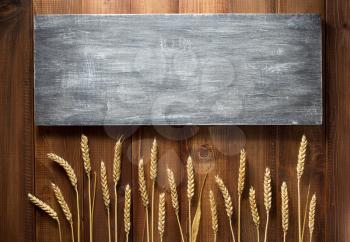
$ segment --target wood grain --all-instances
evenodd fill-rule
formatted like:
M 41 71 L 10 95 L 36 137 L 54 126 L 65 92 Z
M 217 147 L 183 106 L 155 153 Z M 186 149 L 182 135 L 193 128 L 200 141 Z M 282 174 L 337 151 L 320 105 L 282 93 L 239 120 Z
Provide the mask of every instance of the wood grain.
M 174 15 L 69 15 L 37 16 L 35 20 L 35 125 L 126 125 L 241 124 L 264 125 L 279 124 L 322 124 L 322 86 L 321 25 L 318 15 L 270 15 L 238 14 L 194 15 L 190 14 Z M 134 26 L 132 33 L 129 26 Z
M 28 201 L 26 193 L 33 192 L 34 176 L 33 170 L 34 166 L 33 135 L 33 87 L 32 20 L 31 1 L 17 1 L 5 0 L 0 2 L 0 132 L 1 136 L 0 141 L 0 241 L 31 241 L 35 238 L 33 233 L 34 225 L 34 210 Z
M 89 1 L 35 0 L 33 4 L 35 13 L 118 13 L 187 12 L 316 12 L 325 17 L 326 33 L 326 84 L 326 125 L 317 127 L 305 126 L 296 127 L 272 126 L 207 126 L 105 127 L 55 127 L 35 128 L 35 154 L 32 143 L 33 131 L 32 92 L 31 17 L 31 2 L 3 1 L 0 5 L 0 101 L 0 131 L 4 138 L 0 140 L 0 193 L 7 196 L 0 196 L 0 241 L 36 241 L 52 241 L 56 241 L 57 231 L 55 225 L 40 212 L 31 215 L 34 210 L 26 200 L 25 195 L 35 182 L 35 193 L 59 210 L 48 184 L 52 178 L 59 184 L 70 206 L 74 208 L 74 197 L 70 186 L 61 170 L 45 158 L 47 151 L 55 151 L 68 159 L 83 178 L 82 165 L 79 148 L 80 134 L 85 133 L 89 137 L 94 168 L 99 169 L 99 159 L 105 159 L 110 175 L 113 153 L 113 143 L 122 133 L 127 138 L 123 153 L 123 174 L 120 193 L 126 183 L 132 182 L 135 195 L 134 199 L 138 200 L 136 181 L 136 163 L 140 155 L 149 160 L 149 151 L 154 135 L 159 139 L 161 156 L 160 177 L 156 191 L 167 191 L 168 219 L 165 241 L 180 241 L 170 202 L 164 171 L 167 165 L 173 169 L 179 182 L 178 191 L 184 194 L 186 183 L 184 165 L 189 153 L 194 157 L 196 176 L 196 188 L 201 183 L 206 169 L 210 170 L 203 199 L 203 211 L 209 211 L 207 201 L 209 188 L 213 188 L 219 205 L 220 227 L 227 229 L 219 232 L 219 241 L 224 241 L 228 238 L 226 218 L 222 212 L 223 206 L 222 200 L 213 182 L 213 176 L 219 173 L 228 185 L 230 193 L 235 196 L 239 148 L 246 147 L 249 168 L 247 186 L 254 185 L 257 190 L 259 208 L 262 213 L 262 169 L 268 165 L 272 170 L 275 192 L 269 241 L 281 241 L 279 205 L 279 185 L 285 179 L 290 187 L 292 220 L 288 240 L 295 241 L 296 232 L 295 175 L 296 155 L 301 133 L 305 133 L 310 140 L 310 149 L 307 158 L 306 172 L 303 179 L 303 192 L 310 180 L 312 191 L 317 192 L 319 204 L 317 209 L 315 241 L 346 241 L 349 236 L 349 223 L 347 215 L 349 211 L 348 178 L 349 141 L 345 131 L 349 129 L 348 93 L 349 65 L 349 3 L 344 0 L 330 1 L 323 0 L 281 0 L 277 1 L 259 0 L 224 0 L 202 1 L 188 0 L 155 2 L 151 0 L 137 1 Z M 107 235 L 104 223 L 106 218 L 100 191 L 97 195 L 95 236 L 104 242 Z M 144 218 L 137 202 L 133 206 L 133 241 L 144 241 Z M 245 190 L 243 204 L 243 241 L 255 241 L 254 230 L 248 211 L 247 190 Z M 212 241 L 209 226 L 208 214 L 204 212 L 199 237 L 200 241 Z M 188 223 L 186 197 L 181 196 L 181 220 L 185 231 Z M 88 235 L 86 223 L 87 208 L 84 202 L 84 239 Z M 86 178 L 81 181 L 81 190 L 86 190 Z M 68 227 L 64 224 L 64 235 L 67 240 Z M 121 192 L 120 206 L 123 201 Z M 35 171 L 35 180 L 31 178 Z
M 350 29 L 350 6 L 349 1 L 343 0 L 332 1 L 327 0 L 326 27 L 326 51 L 327 59 L 326 63 L 327 95 L 326 109 L 327 125 L 327 148 L 328 154 L 327 172 L 328 198 L 327 221 L 328 225 L 325 239 L 328 241 L 347 241 L 350 235 L 350 231 L 349 227 L 350 223 L 349 217 L 350 209 L 349 204 L 350 198 L 348 178 L 350 167 L 349 159 L 350 157 L 349 147 L 350 139 L 347 134 L 350 127 L 349 118 L 349 98 L 350 82 L 349 84 L 350 72 L 348 67 L 350 64 Z

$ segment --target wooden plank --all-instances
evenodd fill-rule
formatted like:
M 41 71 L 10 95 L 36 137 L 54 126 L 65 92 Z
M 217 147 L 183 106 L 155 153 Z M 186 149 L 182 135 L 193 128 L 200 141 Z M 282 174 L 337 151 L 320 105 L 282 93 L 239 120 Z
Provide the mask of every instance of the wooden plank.
M 322 92 L 321 29 L 320 20 L 317 15 L 288 15 L 222 14 L 220 15 L 61 15 L 36 17 L 35 54 L 35 120 L 37 125 L 87 125 L 132 124 L 315 124 L 322 124 Z
M 34 178 L 33 170 L 34 166 L 33 157 L 33 78 L 32 69 L 33 59 L 32 49 L 33 41 L 31 1 L 15 1 L 5 0 L 0 2 L 0 134 L 1 134 L 0 145 L 0 241 L 34 241 L 34 210 L 30 203 L 27 202 L 27 192 L 33 192 Z
M 343 0 L 333 1 L 327 0 L 326 27 L 326 67 L 327 91 L 326 95 L 327 99 L 326 103 L 327 131 L 327 160 L 327 183 L 328 199 L 326 241 L 347 241 L 350 235 L 350 222 L 349 218 L 350 210 L 349 202 L 350 198 L 349 173 L 350 169 L 350 151 L 349 153 L 350 137 L 346 134 L 350 127 L 349 119 L 350 115 L 349 105 L 350 99 L 349 93 L 350 87 L 350 72 L 348 67 L 350 66 L 350 24 L 350 8 L 349 1 Z

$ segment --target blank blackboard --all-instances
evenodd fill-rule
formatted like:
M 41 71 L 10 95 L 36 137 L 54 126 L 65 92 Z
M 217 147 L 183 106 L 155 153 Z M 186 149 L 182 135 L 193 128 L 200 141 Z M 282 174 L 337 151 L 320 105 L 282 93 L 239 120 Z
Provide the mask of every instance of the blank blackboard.
M 319 16 L 311 14 L 295 15 L 255 14 L 190 14 L 186 15 L 174 14 L 159 14 L 155 15 L 48 15 L 35 17 L 35 125 L 188 125 L 192 124 L 205 125 L 239 125 L 313 125 L 322 124 L 322 64 L 321 21 Z

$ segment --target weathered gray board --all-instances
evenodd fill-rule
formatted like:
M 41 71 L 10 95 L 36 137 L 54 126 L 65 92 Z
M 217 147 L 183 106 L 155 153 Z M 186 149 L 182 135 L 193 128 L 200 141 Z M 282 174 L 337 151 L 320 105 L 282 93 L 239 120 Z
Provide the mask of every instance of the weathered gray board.
M 40 125 L 78 125 L 161 124 L 256 124 L 260 125 L 291 124 L 322 124 L 322 89 L 321 24 L 319 15 L 278 15 L 234 14 L 196 15 L 57 15 L 35 16 L 35 124 Z

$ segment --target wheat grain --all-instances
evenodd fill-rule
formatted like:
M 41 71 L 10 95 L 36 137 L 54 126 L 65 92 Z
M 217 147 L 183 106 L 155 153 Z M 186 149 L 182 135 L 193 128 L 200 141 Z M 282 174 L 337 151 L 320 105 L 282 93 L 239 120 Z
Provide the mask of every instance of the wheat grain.
M 88 138 L 83 133 L 81 136 L 81 148 L 82 156 L 84 163 L 84 168 L 87 175 L 90 176 L 91 170 L 91 162 L 89 153 Z
M 214 236 L 215 237 L 216 237 L 218 230 L 218 217 L 216 203 L 214 195 L 212 190 L 210 190 L 209 196 L 210 204 L 211 216 L 212 228 Z
M 80 242 L 80 214 L 79 195 L 77 181 L 77 177 L 73 169 L 69 163 L 65 160 L 57 155 L 52 153 L 48 153 L 50 154 L 47 154 L 47 157 L 55 162 L 62 167 L 65 171 L 71 183 L 75 190 L 76 196 L 77 217 L 77 232 L 78 236 L 77 237 L 77 241 Z
M 121 173 L 121 163 L 122 145 L 122 137 L 120 137 L 116 143 L 114 147 L 114 151 L 113 168 L 113 177 L 114 185 L 117 186 L 120 179 Z
M 255 226 L 259 227 L 260 223 L 260 218 L 257 207 L 255 191 L 253 187 L 251 187 L 249 191 L 249 199 L 251 212 L 254 224 L 255 224 Z
M 288 190 L 287 186 L 285 182 L 283 182 L 281 188 L 281 202 L 282 220 L 282 227 L 284 234 L 284 240 L 285 242 L 285 237 L 287 233 L 289 225 L 289 205 Z
M 151 200 L 152 198 L 151 205 L 151 241 L 153 242 L 154 240 L 154 201 L 155 185 L 157 174 L 157 170 L 158 150 L 158 146 L 156 138 L 154 138 L 154 139 L 151 150 L 150 163 L 150 178 L 152 181 Z
M 216 177 L 215 175 L 215 180 L 222 194 L 222 196 L 224 199 L 226 212 L 229 220 L 229 223 L 231 232 L 232 240 L 235 242 L 235 236 L 233 230 L 232 222 L 233 208 L 231 196 L 230 196 L 227 188 L 221 178 L 217 175 Z
M 241 199 L 244 188 L 245 180 L 246 161 L 246 153 L 244 149 L 242 149 L 240 153 L 240 161 L 239 170 L 237 187 L 238 197 L 238 214 L 237 218 L 238 222 L 238 242 L 242 241 L 241 240 Z
M 107 210 L 109 210 L 110 204 L 110 195 L 108 185 L 107 174 L 105 164 L 102 160 L 101 163 L 101 181 L 101 185 L 102 193 L 104 204 Z
M 36 206 L 42 210 L 47 214 L 53 219 L 57 222 L 58 226 L 59 240 L 60 242 L 62 241 L 61 230 L 60 221 L 57 214 L 55 210 L 49 206 L 49 205 L 33 195 L 29 193 L 28 194 L 28 198 L 32 204 Z
M 302 179 L 301 178 L 304 172 L 305 160 L 306 155 L 307 147 L 308 142 L 305 135 L 303 135 L 300 144 L 298 156 L 297 169 L 297 175 L 298 179 Z
M 122 145 L 122 137 L 120 137 L 116 143 L 114 147 L 114 151 L 113 168 L 113 175 L 114 187 L 115 207 L 114 212 L 115 232 L 115 241 L 117 242 L 118 240 L 118 196 L 117 189 L 118 183 L 120 179 L 121 173 L 121 165 Z
M 161 193 L 159 196 L 159 202 L 158 219 L 158 230 L 160 238 L 161 242 L 162 240 L 164 235 L 165 229 L 165 219 L 166 215 L 165 204 L 165 193 Z
M 178 196 L 176 188 L 176 184 L 174 176 L 174 173 L 169 169 L 167 169 L 167 173 L 169 185 L 170 186 L 171 194 L 172 205 L 174 209 L 177 220 L 178 225 L 181 237 L 181 241 L 184 242 L 185 242 L 183 234 L 179 217 L 179 205 Z
M 55 162 L 62 167 L 65 171 L 73 187 L 76 188 L 77 186 L 77 177 L 73 169 L 69 163 L 65 160 L 57 155 L 52 153 L 48 153 L 50 154 L 47 154 L 47 157 Z
M 264 204 L 266 211 L 266 218 L 265 233 L 264 242 L 267 242 L 268 229 L 269 223 L 269 214 L 272 204 L 272 197 L 271 178 L 271 173 L 269 168 L 267 168 L 265 169 L 264 180 Z
M 233 213 L 233 209 L 232 200 L 227 188 L 226 187 L 224 183 L 221 178 L 217 175 L 216 177 L 215 175 L 215 180 L 219 188 L 224 199 L 226 212 L 228 217 L 232 217 Z
M 315 193 L 312 197 L 311 202 L 310 200 L 309 213 L 309 227 L 310 237 L 310 241 L 312 241 L 312 237 L 314 230 L 315 220 L 316 204 L 317 200 L 316 202 L 316 197 Z
M 144 166 L 143 159 L 140 159 L 138 167 L 138 178 L 139 190 L 141 195 L 142 201 L 144 207 L 148 207 L 149 203 L 148 193 L 147 190 L 145 177 L 144 170 Z
M 308 141 L 307 140 L 305 135 L 303 135 L 301 140 L 298 154 L 297 169 L 296 167 L 297 173 L 297 182 L 298 202 L 298 234 L 299 242 L 303 242 L 302 236 L 301 219 L 301 197 L 300 184 L 303 173 L 304 173 L 305 161 L 306 154 Z
M 69 207 L 66 201 L 65 200 L 63 195 L 59 187 L 53 183 L 51 183 L 52 188 L 54 192 L 56 199 L 62 210 L 65 216 L 67 221 L 70 223 L 72 223 L 72 215 Z
M 148 194 L 146 185 L 146 181 L 144 172 L 144 168 L 143 159 L 140 159 L 138 167 L 138 177 L 139 189 L 142 200 L 143 205 L 145 209 L 146 217 L 147 238 L 147 242 L 149 242 L 149 228 L 148 209 L 149 201 Z
M 241 196 L 243 192 L 244 188 L 245 180 L 246 162 L 246 153 L 244 149 L 242 149 L 240 155 L 240 162 L 238 178 L 238 188 L 237 186 L 238 195 Z
M 167 173 L 169 185 L 170 186 L 171 194 L 172 205 L 174 209 L 176 214 L 180 213 L 179 212 L 179 207 L 178 196 L 176 188 L 175 178 L 174 177 L 174 173 L 169 169 L 167 169 Z
M 255 225 L 257 233 L 257 241 L 259 242 L 260 240 L 260 233 L 259 229 L 260 223 L 260 219 L 257 207 L 255 191 L 253 187 L 251 187 L 249 191 L 249 199 L 251 212 L 253 221 Z
M 189 156 L 187 162 L 187 167 L 186 165 L 187 171 L 187 196 L 190 201 L 193 198 L 194 194 L 194 173 L 193 162 L 191 156 Z
M 158 151 L 158 146 L 156 138 L 154 138 L 154 139 L 151 150 L 150 163 L 150 178 L 151 180 L 155 180 L 157 176 L 157 169 Z
M 189 241 L 191 241 L 192 232 L 192 228 L 191 209 L 191 201 L 194 195 L 195 188 L 194 179 L 194 173 L 193 162 L 191 156 L 189 156 L 187 160 L 187 166 L 186 164 L 187 174 L 187 189 L 188 207 L 188 216 L 189 224 L 188 222 L 189 232 Z
M 38 198 L 33 195 L 29 193 L 28 194 L 28 198 L 31 202 L 33 204 L 38 207 L 50 216 L 52 219 L 57 220 L 58 220 L 58 216 L 54 209 L 52 208 L 47 204 Z
M 92 236 L 93 231 L 92 226 L 93 222 L 92 221 L 92 216 L 91 197 L 91 162 L 89 153 L 88 138 L 83 133 L 81 136 L 81 148 L 82 156 L 84 163 L 84 168 L 86 175 L 87 173 L 88 181 L 88 191 L 89 219 L 90 237 L 89 235 L 90 241 L 91 242 L 92 242 L 93 234 Z
M 127 235 L 129 234 L 131 227 L 131 219 L 130 215 L 131 205 L 131 189 L 129 183 L 125 188 L 125 193 L 124 210 L 124 230 Z
M 269 168 L 266 168 L 264 178 L 264 205 L 267 212 L 269 212 L 271 208 L 272 202 L 272 196 L 271 179 L 271 173 Z

